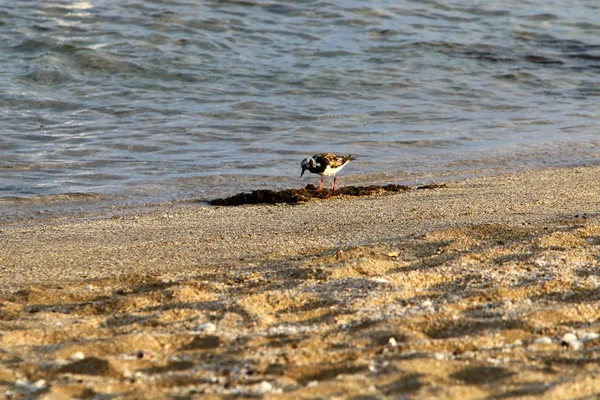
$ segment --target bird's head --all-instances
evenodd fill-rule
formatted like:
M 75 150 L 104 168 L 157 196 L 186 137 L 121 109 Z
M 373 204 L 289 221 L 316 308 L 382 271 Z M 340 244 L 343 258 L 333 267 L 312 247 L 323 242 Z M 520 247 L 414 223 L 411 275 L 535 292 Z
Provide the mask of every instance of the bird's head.
M 313 161 L 312 158 L 305 158 L 301 163 L 302 172 L 301 173 L 301 177 L 303 176 L 304 172 L 310 168 L 310 162 Z

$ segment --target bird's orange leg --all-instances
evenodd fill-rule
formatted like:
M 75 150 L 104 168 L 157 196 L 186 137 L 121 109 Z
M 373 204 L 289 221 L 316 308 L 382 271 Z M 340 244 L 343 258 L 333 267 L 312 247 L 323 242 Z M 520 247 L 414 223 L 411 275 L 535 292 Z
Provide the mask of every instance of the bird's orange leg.
M 324 181 L 324 179 L 322 176 L 321 181 L 319 187 L 315 190 L 317 191 L 321 191 Z
M 336 184 L 337 178 L 338 177 L 334 176 L 333 186 L 332 191 L 335 191 L 336 187 Z

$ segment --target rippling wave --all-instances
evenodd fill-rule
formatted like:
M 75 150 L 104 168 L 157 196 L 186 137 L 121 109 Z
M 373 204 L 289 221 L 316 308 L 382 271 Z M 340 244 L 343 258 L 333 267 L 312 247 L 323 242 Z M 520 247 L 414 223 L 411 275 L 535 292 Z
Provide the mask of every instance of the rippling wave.
M 262 186 L 299 186 L 308 182 L 299 178 L 299 160 L 318 151 L 348 152 L 358 157 L 352 168 L 343 171 L 348 182 L 410 179 L 475 170 L 572 163 L 597 162 L 597 107 L 600 93 L 600 24 L 596 21 L 600 6 L 592 0 L 570 2 L 542 1 L 469 2 L 459 1 L 327 1 L 193 1 L 155 2 L 143 0 L 112 1 L 31 1 L 0 5 L 0 62 L 6 87 L 0 93 L 2 132 L 0 139 L 0 196 L 6 199 L 80 193 L 150 200 L 209 196 Z

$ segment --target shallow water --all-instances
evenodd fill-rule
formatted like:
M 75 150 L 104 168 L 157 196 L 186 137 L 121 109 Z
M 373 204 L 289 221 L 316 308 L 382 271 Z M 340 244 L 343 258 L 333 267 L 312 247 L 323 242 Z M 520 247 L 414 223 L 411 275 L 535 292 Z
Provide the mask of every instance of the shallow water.
M 253 188 L 301 187 L 319 180 L 317 176 L 299 178 L 299 160 L 320 151 L 351 153 L 359 158 L 340 173 L 341 183 L 400 183 L 475 172 L 598 162 L 598 103 L 600 92 L 600 4 L 591 0 L 570 2 L 548 1 L 327 1 L 275 2 L 243 1 L 48 1 L 14 1 L 0 6 L 0 67 L 2 71 L 0 151 L 0 205 L 7 216 L 15 206 L 23 212 L 23 198 L 38 204 L 67 199 L 66 204 L 90 204 L 101 198 L 130 204 L 213 197 Z

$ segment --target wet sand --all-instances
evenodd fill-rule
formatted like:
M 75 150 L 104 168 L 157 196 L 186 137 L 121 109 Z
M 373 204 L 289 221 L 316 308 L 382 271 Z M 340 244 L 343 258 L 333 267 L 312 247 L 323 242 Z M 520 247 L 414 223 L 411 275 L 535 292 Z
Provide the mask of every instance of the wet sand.
M 268 205 L 233 207 L 184 206 L 94 219 L 58 219 L 29 225 L 0 225 L 0 395 L 9 398 L 262 398 L 491 398 L 583 398 L 600 392 L 600 260 L 600 167 L 580 167 L 527 172 L 449 182 L 446 188 L 362 197 L 312 201 L 298 205 Z

